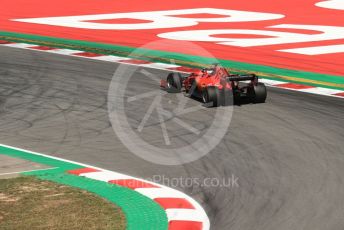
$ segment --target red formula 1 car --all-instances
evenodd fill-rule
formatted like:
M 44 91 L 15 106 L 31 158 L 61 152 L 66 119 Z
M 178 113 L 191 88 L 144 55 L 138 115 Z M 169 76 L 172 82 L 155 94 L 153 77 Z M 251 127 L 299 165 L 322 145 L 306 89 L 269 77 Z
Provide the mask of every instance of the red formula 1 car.
M 222 105 L 241 104 L 241 102 L 246 101 L 253 103 L 264 103 L 267 96 L 267 92 L 264 83 L 258 82 L 258 78 L 255 74 L 239 75 L 229 74 L 227 70 L 219 65 L 216 64 L 212 67 L 193 72 L 187 76 L 183 76 L 179 73 L 172 73 L 168 74 L 167 79 L 161 81 L 161 87 L 165 88 L 169 92 L 180 92 L 184 89 L 187 96 L 194 97 L 201 99 L 206 104 L 210 104 L 215 107 Z M 249 81 L 245 84 L 239 84 L 240 81 Z

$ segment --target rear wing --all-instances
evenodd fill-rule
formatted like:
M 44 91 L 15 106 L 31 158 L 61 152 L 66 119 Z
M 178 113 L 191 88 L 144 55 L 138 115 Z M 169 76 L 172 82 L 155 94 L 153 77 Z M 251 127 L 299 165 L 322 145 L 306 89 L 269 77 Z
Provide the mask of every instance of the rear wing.
M 227 75 L 226 80 L 230 82 L 235 81 L 246 81 L 250 80 L 250 81 L 254 82 L 258 81 L 258 76 L 257 76 L 254 74 L 238 75 L 240 74 L 232 74 L 228 76 Z

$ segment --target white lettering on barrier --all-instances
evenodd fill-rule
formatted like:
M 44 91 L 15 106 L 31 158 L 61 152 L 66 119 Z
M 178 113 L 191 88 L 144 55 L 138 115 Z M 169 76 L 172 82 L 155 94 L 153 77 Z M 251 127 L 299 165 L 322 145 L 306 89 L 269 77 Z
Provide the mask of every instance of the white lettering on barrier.
M 124 13 L 102 14 L 90 15 L 72 16 L 37 18 L 17 19 L 13 19 L 16 21 L 41 24 L 59 26 L 79 28 L 87 29 L 126 30 L 153 29 L 171 28 L 191 26 L 197 25 L 200 22 L 239 22 L 256 21 L 269 20 L 283 18 L 285 15 L 279 14 L 265 13 L 233 10 L 210 8 L 196 8 L 194 9 L 173 10 L 163 11 L 137 12 Z M 131 19 L 144 20 L 149 22 L 135 23 L 97 23 L 96 20 L 112 20 L 114 19 Z M 216 17 L 206 18 L 183 18 L 182 15 L 191 15 L 194 14 L 212 14 Z
M 194 9 L 172 10 L 162 11 L 140 12 L 121 13 L 57 17 L 14 19 L 14 21 L 59 26 L 88 29 L 123 30 L 158 29 L 167 28 L 177 28 L 197 25 L 201 22 L 223 23 L 257 21 L 279 19 L 285 16 L 281 14 L 266 13 L 210 8 L 196 8 Z M 267 27 L 268 30 L 230 29 L 200 30 L 178 31 L 159 34 L 157 35 L 162 38 L 177 40 L 196 41 L 212 42 L 223 45 L 246 47 L 273 45 L 293 43 L 321 41 L 339 39 L 344 39 L 344 27 L 334 26 L 310 25 L 284 24 Z M 281 52 L 287 52 L 308 55 L 314 55 L 344 52 L 343 43 L 338 45 L 285 49 L 277 50 Z M 317 3 L 317 6 L 323 7 L 327 6 L 336 9 L 342 9 L 342 0 L 330 0 Z M 143 20 L 143 23 L 107 23 L 101 22 L 97 23 L 98 20 L 112 20 L 115 19 L 132 19 Z M 272 29 L 295 29 L 316 31 L 319 33 L 308 34 L 292 32 L 287 32 L 271 30 Z M 262 38 L 245 38 L 215 37 L 221 35 L 234 35 L 234 34 L 266 36 Z M 201 18 L 197 18 L 197 14 L 213 14 L 215 17 Z M 183 15 L 189 16 L 183 19 Z M 194 18 L 189 17 L 194 14 Z
M 216 42 L 217 44 L 234 46 L 247 47 L 271 45 L 304 42 L 322 41 L 327 40 L 340 39 L 344 38 L 344 27 L 332 26 L 306 25 L 282 24 L 269 27 L 267 28 L 290 29 L 298 29 L 316 31 L 321 32 L 314 34 L 305 34 L 288 32 L 284 32 L 268 30 L 257 30 L 235 29 L 209 30 L 195 30 L 171 32 L 159 34 L 158 37 L 177 40 L 197 41 L 212 42 Z M 268 36 L 265 38 L 239 38 L 217 37 L 215 35 L 259 35 Z
M 335 9 L 340 10 L 344 10 L 344 1 L 342 0 L 329 0 L 325 1 L 322 1 L 315 4 L 316 6 L 324 8 Z

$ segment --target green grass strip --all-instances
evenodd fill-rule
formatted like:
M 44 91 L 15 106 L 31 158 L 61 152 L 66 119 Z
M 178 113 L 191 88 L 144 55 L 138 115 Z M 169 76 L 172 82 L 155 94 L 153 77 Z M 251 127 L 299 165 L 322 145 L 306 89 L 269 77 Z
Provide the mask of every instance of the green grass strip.
M 168 221 L 165 211 L 157 203 L 133 190 L 104 182 L 91 179 L 66 173 L 66 170 L 76 169 L 85 167 L 80 165 L 66 162 L 35 154 L 28 152 L 10 148 L 11 147 L 0 146 L 0 153 L 11 157 L 15 157 L 59 168 L 22 173 L 25 175 L 31 175 L 36 176 L 42 179 L 83 189 L 96 194 L 112 202 L 122 209 L 125 214 L 127 223 L 127 230 L 148 230 L 152 229 L 161 230 L 166 230 L 168 227 Z
M 220 62 L 223 66 L 236 73 L 255 73 L 264 78 L 291 82 L 315 86 L 344 90 L 344 76 L 340 76 L 293 70 L 274 67 L 247 63 L 235 61 L 210 58 L 184 54 L 138 48 L 116 45 L 106 44 L 86 41 L 65 39 L 43 36 L 0 31 L 0 39 L 16 42 L 21 42 L 54 47 L 61 48 L 65 48 L 110 55 L 120 56 L 148 60 L 154 62 L 170 63 L 171 58 L 176 64 L 184 66 L 197 67 L 203 67 L 211 64 L 215 62 Z

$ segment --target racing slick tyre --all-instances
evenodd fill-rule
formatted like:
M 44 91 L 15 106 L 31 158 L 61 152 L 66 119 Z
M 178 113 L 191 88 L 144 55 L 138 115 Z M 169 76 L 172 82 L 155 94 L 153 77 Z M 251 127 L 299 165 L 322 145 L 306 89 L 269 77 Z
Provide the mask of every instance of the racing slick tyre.
M 267 97 L 267 92 L 266 87 L 264 83 L 258 83 L 257 85 L 252 88 L 254 88 L 253 93 L 254 94 L 252 98 L 252 102 L 255 103 L 264 103 Z
M 169 73 L 167 77 L 167 88 L 169 91 L 170 92 L 181 92 L 182 86 L 182 78 L 180 73 Z
M 229 106 L 234 105 L 234 98 L 235 100 L 234 96 L 233 91 L 228 89 L 224 89 L 222 94 L 222 105 L 225 106 Z
M 202 101 L 206 104 L 207 104 L 212 107 L 216 107 L 220 105 L 220 93 L 218 88 L 216 87 L 210 86 L 205 88 L 202 93 Z

